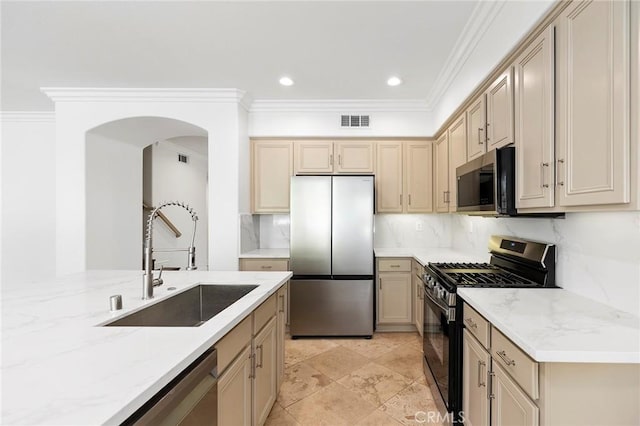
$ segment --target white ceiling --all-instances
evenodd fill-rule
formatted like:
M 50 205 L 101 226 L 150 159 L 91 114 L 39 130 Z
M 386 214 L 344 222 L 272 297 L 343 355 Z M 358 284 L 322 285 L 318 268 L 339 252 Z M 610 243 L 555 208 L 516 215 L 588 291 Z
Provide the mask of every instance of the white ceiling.
M 38 88 L 47 86 L 70 87 L 123 87 L 184 88 L 195 87 L 238 88 L 246 91 L 254 99 L 429 99 L 437 89 L 433 85 L 443 80 L 443 73 L 458 40 L 465 32 L 482 1 L 290 1 L 168 2 L 145 1 L 77 2 L 1 2 L 2 69 L 2 110 L 51 110 L 53 104 Z M 384 83 L 391 74 L 400 75 L 405 83 L 398 87 L 389 87 Z M 277 79 L 286 73 L 297 82 L 293 87 L 281 87 Z

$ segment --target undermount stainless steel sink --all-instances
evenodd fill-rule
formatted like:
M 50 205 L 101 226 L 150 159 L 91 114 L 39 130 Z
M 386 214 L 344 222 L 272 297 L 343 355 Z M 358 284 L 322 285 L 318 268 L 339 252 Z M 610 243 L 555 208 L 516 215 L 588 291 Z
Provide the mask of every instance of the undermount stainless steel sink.
M 103 326 L 134 326 L 139 327 L 143 326 L 154 327 L 197 327 L 212 318 L 257 287 L 257 285 L 208 285 L 202 284 L 143 309 L 106 324 Z

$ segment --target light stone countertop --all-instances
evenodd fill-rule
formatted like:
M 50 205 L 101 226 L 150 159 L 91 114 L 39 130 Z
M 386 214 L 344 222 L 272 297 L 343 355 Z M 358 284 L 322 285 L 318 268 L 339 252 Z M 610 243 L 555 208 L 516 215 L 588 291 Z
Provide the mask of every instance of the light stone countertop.
M 256 249 L 248 252 L 242 253 L 238 256 L 241 258 L 289 258 L 290 254 L 289 249 L 285 248 L 266 248 L 262 249 Z
M 214 344 L 287 281 L 291 276 L 291 272 L 247 272 L 167 271 L 163 273 L 164 285 L 155 288 L 155 298 L 149 301 L 141 300 L 143 274 L 139 271 L 89 271 L 49 281 L 13 287 L 2 286 L 2 410 L 0 424 L 86 425 L 91 424 L 119 424 L 135 411 L 206 350 Z M 192 287 L 198 283 L 221 284 L 259 284 L 257 288 L 225 310 L 199 327 L 102 327 L 98 326 Z M 122 294 L 123 310 L 111 314 L 109 310 L 109 295 Z
M 480 256 L 463 252 L 459 250 L 450 248 L 374 248 L 375 257 L 411 257 L 416 259 L 423 266 L 430 262 L 488 262 L 491 255 L 487 252 L 486 256 Z
M 605 363 L 640 363 L 640 318 L 559 288 L 525 289 L 482 288 L 459 288 L 458 293 L 462 298 L 532 358 L 539 362 Z

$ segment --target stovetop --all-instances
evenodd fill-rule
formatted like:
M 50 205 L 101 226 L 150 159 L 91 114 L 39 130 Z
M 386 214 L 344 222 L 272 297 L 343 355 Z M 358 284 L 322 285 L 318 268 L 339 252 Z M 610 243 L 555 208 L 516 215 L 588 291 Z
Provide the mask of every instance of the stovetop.
M 429 266 L 431 270 L 437 274 L 443 283 L 449 287 L 449 291 L 455 291 L 456 286 L 491 287 L 539 287 L 540 284 L 489 263 L 430 263 Z

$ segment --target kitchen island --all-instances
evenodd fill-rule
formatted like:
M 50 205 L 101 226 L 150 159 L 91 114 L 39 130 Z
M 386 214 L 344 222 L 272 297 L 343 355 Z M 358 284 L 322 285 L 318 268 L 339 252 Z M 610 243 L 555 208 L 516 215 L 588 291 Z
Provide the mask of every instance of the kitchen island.
M 218 272 L 196 271 L 163 273 L 164 285 L 155 288 L 155 299 L 142 301 L 142 273 L 138 271 L 89 271 L 44 282 L 15 286 L 4 285 L 2 291 L 2 409 L 1 424 L 53 424 L 76 425 L 121 423 L 286 283 L 291 276 L 291 272 Z M 259 286 L 219 314 L 198 327 L 101 327 L 101 325 L 157 302 L 199 284 L 251 284 Z M 122 294 L 123 309 L 114 313 L 109 312 L 109 296 Z

